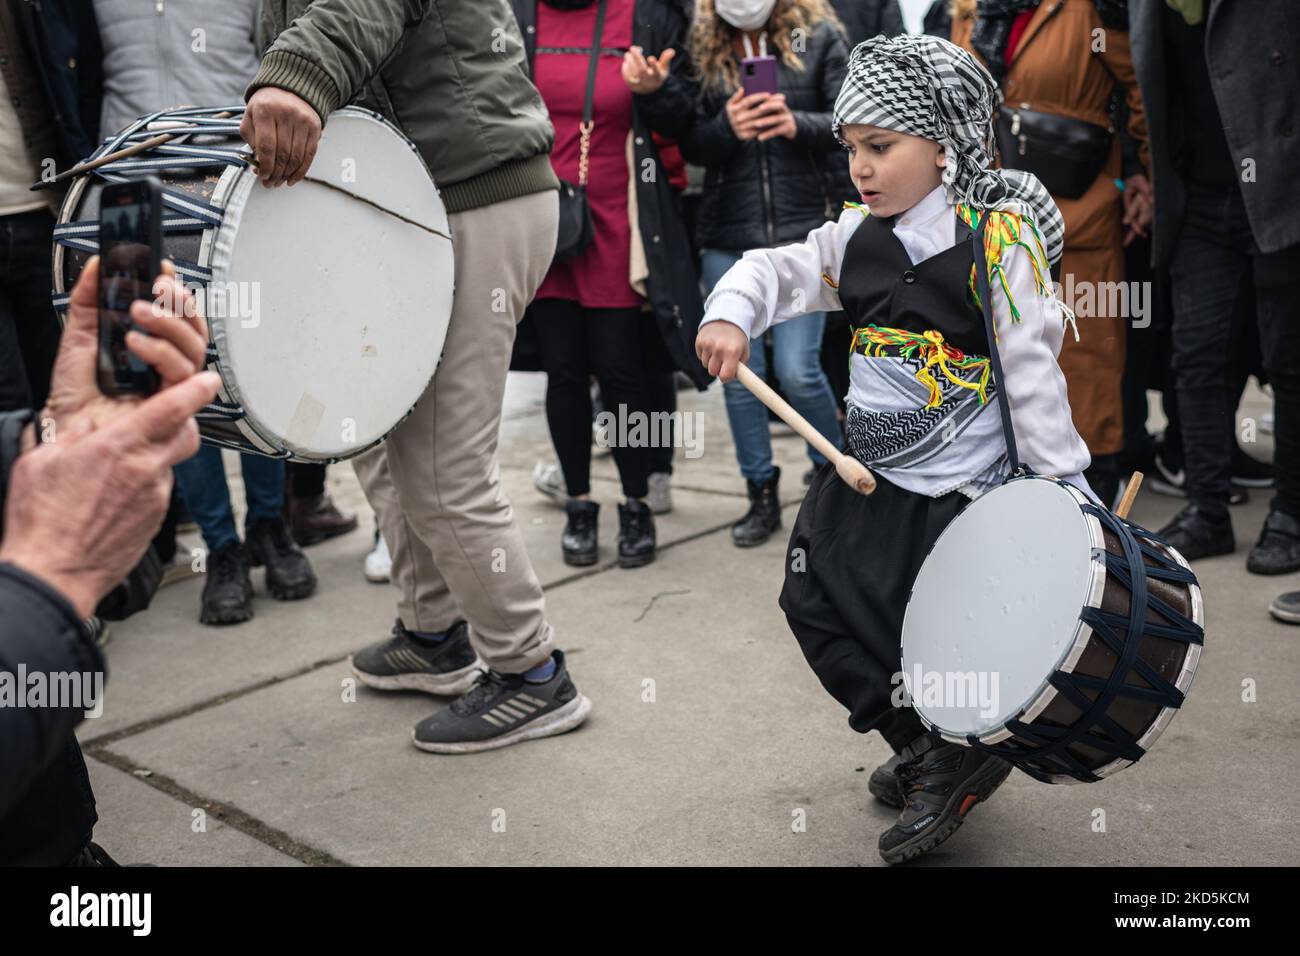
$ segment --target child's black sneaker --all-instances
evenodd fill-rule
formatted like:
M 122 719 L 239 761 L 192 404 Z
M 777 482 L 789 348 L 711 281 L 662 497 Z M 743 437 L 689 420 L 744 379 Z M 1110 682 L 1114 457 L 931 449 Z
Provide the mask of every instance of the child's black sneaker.
M 468 640 L 468 626 L 464 620 L 454 623 L 443 640 L 436 643 L 418 640 L 409 633 L 398 618 L 390 638 L 367 647 L 350 656 L 350 663 L 354 674 L 364 685 L 381 690 L 416 690 L 437 695 L 458 696 L 474 685 L 482 669 L 482 665 Z
M 552 655 L 556 664 L 554 674 L 544 682 L 529 682 L 521 675 L 508 675 L 489 670 L 482 671 L 474 687 L 447 707 L 416 725 L 412 734 L 415 746 L 426 751 L 452 754 L 481 752 L 506 746 L 525 740 L 564 733 L 577 727 L 584 722 L 591 710 L 590 700 L 577 691 L 567 672 L 563 652 L 555 651 Z
M 904 801 L 898 778 L 895 770 L 902 761 L 901 755 L 895 754 L 871 773 L 868 782 L 868 790 L 876 799 L 888 806 L 897 809 L 903 809 Z
M 1012 769 L 1010 764 L 981 750 L 947 742 L 932 734 L 925 734 L 904 748 L 897 775 L 904 802 L 898 821 L 881 835 L 878 842 L 879 855 L 886 863 L 895 864 L 912 860 L 932 850 L 946 840 L 961 826 L 967 813 L 978 803 L 988 798 L 1006 778 Z

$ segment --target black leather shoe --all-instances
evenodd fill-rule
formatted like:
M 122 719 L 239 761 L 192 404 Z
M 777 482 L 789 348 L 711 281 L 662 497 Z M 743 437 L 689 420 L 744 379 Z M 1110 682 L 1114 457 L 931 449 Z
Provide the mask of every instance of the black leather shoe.
M 567 522 L 562 535 L 562 548 L 564 563 L 573 566 L 588 566 L 596 563 L 598 556 L 598 516 L 600 507 L 598 503 L 586 500 L 569 499 L 566 503 Z
M 891 864 L 909 861 L 930 851 L 946 840 L 962 825 L 965 817 L 976 804 L 987 799 L 1007 777 L 1012 769 L 1010 764 L 981 750 L 950 743 L 927 733 L 904 748 L 896 773 L 905 803 L 897 822 L 879 837 L 878 847 L 882 860 Z
M 656 535 L 652 511 L 644 501 L 629 498 L 627 502 L 618 506 L 619 514 L 618 561 L 620 567 L 627 568 L 640 567 L 653 561 L 656 553 Z
M 1279 621 L 1291 624 L 1300 624 L 1300 591 L 1292 591 L 1277 596 L 1270 604 L 1269 611 L 1272 616 Z
M 1259 539 L 1248 555 L 1247 570 L 1252 573 L 1266 575 L 1289 573 L 1300 569 L 1300 521 L 1284 512 L 1273 509 L 1266 518 Z
M 772 475 L 766 482 L 758 483 L 747 480 L 747 490 L 750 502 L 750 509 L 743 518 L 731 528 L 733 544 L 739 547 L 753 547 L 765 543 L 775 531 L 781 527 L 781 517 L 778 493 L 780 469 L 775 467 Z
M 246 532 L 246 547 L 251 565 L 255 567 L 266 565 L 265 587 L 276 600 L 295 600 L 309 597 L 316 589 L 317 579 L 307 558 L 293 540 L 283 518 L 258 519 Z
M 888 806 L 897 809 L 903 809 L 904 801 L 896 771 L 903 758 L 900 754 L 895 754 L 871 773 L 868 782 L 868 790 L 876 799 Z
M 207 559 L 205 580 L 201 601 L 200 621 L 204 624 L 217 625 L 240 623 L 251 618 L 253 614 L 251 602 L 253 591 L 247 557 L 241 544 L 237 541 L 209 553 Z
M 1235 549 L 1235 540 L 1230 517 L 1218 518 L 1208 515 L 1195 505 L 1188 505 L 1167 525 L 1157 532 L 1188 561 L 1206 557 L 1232 553 Z
M 289 500 L 290 523 L 294 539 L 301 546 L 305 547 L 351 532 L 358 527 L 356 514 L 342 512 L 333 502 L 328 492 L 306 498 Z

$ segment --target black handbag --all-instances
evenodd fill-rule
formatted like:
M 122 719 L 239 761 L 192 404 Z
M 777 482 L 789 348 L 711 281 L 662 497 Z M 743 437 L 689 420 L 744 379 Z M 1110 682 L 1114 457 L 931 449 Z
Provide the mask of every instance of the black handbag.
M 996 120 L 996 136 L 1003 168 L 1024 170 L 1035 175 L 1051 195 L 1076 200 L 1093 184 L 1109 156 L 1114 131 L 1110 128 L 1060 115 L 1031 110 L 1023 103 L 1016 107 L 1003 105 Z
M 593 109 L 594 89 L 606 9 L 606 0 L 599 0 L 586 85 L 582 123 L 580 127 L 579 179 L 576 185 L 561 179 L 559 194 L 559 218 L 557 242 L 553 262 L 562 263 L 578 257 L 589 247 L 594 238 L 594 228 L 590 205 L 586 190 L 590 139 L 593 128 Z

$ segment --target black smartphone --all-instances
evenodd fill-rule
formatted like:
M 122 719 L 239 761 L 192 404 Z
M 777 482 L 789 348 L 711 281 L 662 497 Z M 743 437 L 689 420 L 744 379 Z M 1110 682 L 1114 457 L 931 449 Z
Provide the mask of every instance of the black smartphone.
M 159 389 L 160 381 L 154 369 L 129 351 L 125 341 L 126 333 L 136 327 L 130 317 L 130 307 L 137 298 L 152 302 L 154 281 L 161 271 L 161 187 L 158 179 L 150 178 L 106 185 L 100 193 L 98 319 L 99 341 L 98 383 L 105 395 L 151 395 Z

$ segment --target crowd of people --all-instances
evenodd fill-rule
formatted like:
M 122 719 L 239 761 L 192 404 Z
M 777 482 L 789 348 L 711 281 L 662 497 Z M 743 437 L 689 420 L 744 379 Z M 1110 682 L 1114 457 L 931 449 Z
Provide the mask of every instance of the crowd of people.
M 1250 574 L 1300 571 L 1300 335 L 1290 317 L 1300 292 L 1299 34 L 1282 0 L 1030 0 L 475 0 L 298 0 L 130 4 L 115 0 L 0 0 L 0 222 L 4 268 L 0 299 L 0 669 L 103 672 L 104 623 L 112 591 L 133 578 L 182 579 L 192 563 L 176 550 L 178 529 L 193 520 L 207 549 L 199 621 L 235 625 L 253 616 L 255 566 L 274 600 L 305 600 L 319 588 L 305 548 L 358 528 L 329 498 L 325 468 L 242 453 L 244 537 L 240 538 L 220 449 L 200 443 L 190 415 L 211 400 L 219 382 L 205 367 L 206 327 L 144 308 L 130 348 L 160 371 L 165 388 L 146 402 L 110 401 L 94 388 L 95 267 L 83 271 L 62 332 L 50 302 L 50 250 L 62 192 L 27 187 L 70 167 L 135 118 L 175 106 L 246 104 L 241 125 L 265 188 L 298 189 L 332 111 L 351 102 L 374 107 L 398 126 L 425 159 L 448 211 L 455 252 L 455 298 L 440 370 L 412 414 L 382 444 L 350 462 L 377 517 L 364 574 L 397 590 L 392 633 L 354 653 L 350 666 L 365 685 L 455 697 L 413 729 L 414 745 L 435 753 L 472 753 L 575 729 L 593 706 L 574 684 L 496 466 L 501 403 L 509 369 L 546 373 L 546 419 L 557 463 L 539 463 L 534 483 L 566 510 L 560 553 L 574 567 L 600 561 L 599 508 L 591 482 L 592 453 L 608 443 L 619 478 L 617 564 L 636 569 L 656 559 L 655 515 L 672 510 L 673 442 L 622 442 L 597 426 L 600 410 L 647 418 L 676 411 L 678 389 L 720 387 L 749 507 L 730 530 L 736 547 L 761 546 L 783 527 L 768 409 L 734 377 L 738 361 L 772 384 L 823 437 L 899 482 L 871 506 L 935 532 L 1006 465 L 1003 458 L 908 483 L 915 442 L 952 401 L 986 393 L 937 359 L 908 374 L 933 391 L 924 413 L 871 411 L 849 355 L 887 355 L 911 312 L 964 310 L 969 260 L 946 262 L 963 202 L 1014 214 L 1045 254 L 1001 273 L 998 300 L 1023 324 L 1046 287 L 1069 319 L 1016 361 L 1041 373 L 1035 387 L 1026 454 L 1113 506 L 1134 469 L 1187 504 L 1159 534 L 1191 561 L 1236 550 L 1230 506 L 1272 487 L 1268 516 L 1245 562 Z M 875 579 L 893 595 L 878 623 L 844 622 L 825 607 L 883 600 L 826 574 L 821 597 L 788 581 L 780 603 L 813 668 L 859 730 L 884 732 L 912 784 L 926 773 L 966 774 L 987 798 L 1002 769 L 980 758 L 953 772 L 910 713 L 879 716 L 876 670 L 843 663 L 892 643 L 919 554 L 904 553 Z M 78 709 L 0 713 L 0 749 L 8 766 L 0 796 L 0 862 L 112 862 L 91 840 L 95 805 L 74 733 Z M 1250 375 L 1271 391 L 1274 458 L 1266 462 L 1237 437 L 1237 410 Z M 934 846 L 923 780 L 880 849 L 892 863 Z M 810 444 L 799 493 L 841 509 L 824 456 Z M 1281 594 L 1269 608 L 1277 620 L 1300 624 L 1300 591 Z M 1148 430 L 1148 392 L 1160 392 L 1167 428 Z M 888 781 L 872 790 L 894 806 Z

